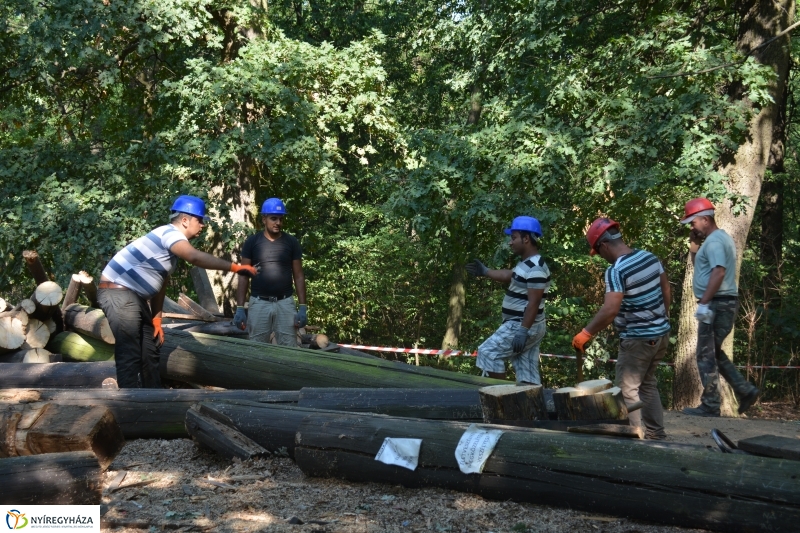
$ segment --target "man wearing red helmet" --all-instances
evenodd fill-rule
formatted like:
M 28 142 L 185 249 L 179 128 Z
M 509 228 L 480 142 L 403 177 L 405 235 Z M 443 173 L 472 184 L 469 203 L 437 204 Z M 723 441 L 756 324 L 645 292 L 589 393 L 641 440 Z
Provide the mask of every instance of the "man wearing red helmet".
M 760 391 L 740 374 L 722 348 L 723 341 L 732 330 L 738 308 L 738 289 L 735 275 L 736 265 L 736 249 L 732 238 L 723 230 L 718 228 L 715 222 L 713 204 L 705 198 L 695 198 L 685 204 L 685 216 L 681 223 L 691 225 L 690 240 L 690 256 L 694 265 L 693 286 L 694 295 L 698 300 L 696 315 L 698 322 L 698 334 L 696 356 L 703 389 L 700 406 L 684 408 L 682 412 L 689 415 L 716 417 L 720 416 L 721 398 L 719 388 L 719 373 L 731 385 L 739 402 L 738 413 L 744 413 L 758 398 Z
M 669 282 L 660 261 L 650 252 L 631 248 L 622 241 L 618 223 L 609 218 L 598 218 L 591 224 L 586 236 L 590 249 L 590 255 L 598 254 L 611 264 L 605 272 L 606 291 L 603 306 L 585 328 L 573 338 L 572 346 L 583 353 L 586 345 L 597 333 L 613 323 L 620 336 L 620 346 L 615 370 L 617 383 L 627 405 L 642 400 L 642 410 L 629 413 L 630 424 L 638 427 L 644 422 L 646 439 L 666 439 L 663 423 L 663 410 L 655 376 L 656 370 L 668 347 L 670 327 L 668 317 L 670 298 Z
M 517 383 L 541 385 L 539 366 L 539 347 L 546 330 L 544 308 L 544 299 L 550 285 L 550 273 L 547 264 L 539 253 L 538 239 L 543 235 L 539 221 L 531 216 L 516 217 L 505 233 L 511 237 L 510 244 L 513 253 L 522 259 L 513 270 L 491 270 L 477 259 L 466 266 L 467 272 L 476 277 L 485 276 L 496 281 L 509 284 L 502 305 L 503 322 L 496 332 L 479 346 L 476 366 L 491 378 L 505 379 L 505 360 L 511 361 L 514 367 Z
M 98 301 L 108 321 L 115 339 L 115 362 L 118 386 L 122 388 L 158 388 L 162 387 L 159 371 L 159 347 L 165 341 L 162 327 L 162 307 L 169 275 L 174 271 L 179 258 L 202 268 L 238 272 L 243 275 L 255 275 L 255 269 L 251 266 L 238 265 L 195 249 L 189 242 L 201 234 L 207 218 L 204 200 L 193 196 L 183 195 L 176 199 L 171 208 L 170 223 L 159 227 L 132 242 L 115 254 L 103 271 L 98 286 Z
M 269 198 L 262 203 L 261 213 L 265 231 L 249 236 L 242 247 L 242 263 L 246 265 L 256 264 L 259 271 L 253 280 L 248 312 L 245 314 L 244 301 L 250 284 L 247 278 L 239 278 L 237 290 L 237 308 L 233 323 L 241 329 L 248 329 L 250 340 L 268 343 L 273 332 L 277 345 L 297 347 L 297 328 L 303 328 L 307 323 L 306 287 L 302 265 L 302 251 L 298 239 L 282 230 L 283 221 L 286 211 L 284 203 L 278 198 Z M 293 294 L 296 287 L 298 306 L 296 309 Z

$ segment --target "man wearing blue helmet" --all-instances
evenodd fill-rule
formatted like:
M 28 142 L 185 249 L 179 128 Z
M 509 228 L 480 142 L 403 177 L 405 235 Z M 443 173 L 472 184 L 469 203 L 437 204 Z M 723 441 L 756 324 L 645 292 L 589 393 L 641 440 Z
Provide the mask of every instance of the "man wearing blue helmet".
M 259 272 L 253 279 L 248 312 L 245 312 L 244 303 L 249 283 L 248 278 L 239 278 L 237 293 L 237 308 L 233 323 L 241 329 L 248 329 L 249 339 L 268 343 L 273 332 L 278 345 L 297 346 L 297 329 L 307 325 L 307 313 L 305 279 L 302 267 L 302 252 L 298 240 L 293 236 L 282 231 L 283 220 L 286 210 L 284 203 L 278 198 L 269 198 L 263 203 L 261 213 L 265 231 L 249 236 L 242 247 L 242 262 L 246 265 L 257 265 Z M 299 303 L 297 310 L 293 297 L 295 287 Z
M 98 300 L 108 320 L 115 339 L 115 362 L 119 388 L 158 388 L 162 387 L 159 371 L 159 347 L 165 341 L 162 327 L 162 307 L 169 275 L 174 271 L 179 258 L 202 268 L 235 272 L 247 275 L 256 274 L 254 267 L 235 264 L 195 249 L 188 241 L 200 235 L 207 219 L 205 204 L 200 198 L 184 195 L 176 199 L 171 208 L 170 223 L 159 227 L 129 244 L 117 253 L 104 269 L 98 287 Z
M 502 305 L 503 322 L 496 332 L 479 347 L 476 366 L 484 371 L 484 375 L 499 379 L 505 379 L 505 359 L 513 363 L 517 384 L 532 384 L 541 385 L 539 366 L 539 348 L 546 331 L 544 300 L 550 286 L 550 274 L 548 266 L 540 254 L 538 240 L 542 235 L 541 225 L 536 218 L 525 216 L 515 218 L 505 233 L 511 237 L 510 246 L 513 253 L 522 259 L 513 270 L 491 270 L 477 259 L 466 266 L 467 272 L 476 277 L 485 276 L 496 281 L 509 284 Z

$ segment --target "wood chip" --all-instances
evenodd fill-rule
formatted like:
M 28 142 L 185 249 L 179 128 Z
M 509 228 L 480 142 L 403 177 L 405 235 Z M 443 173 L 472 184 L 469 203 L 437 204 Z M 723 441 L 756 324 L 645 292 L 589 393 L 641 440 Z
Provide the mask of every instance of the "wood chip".
M 117 473 L 117 474 L 112 480 L 106 490 L 107 493 L 111 493 L 118 489 L 120 485 L 126 476 L 128 471 L 122 471 Z
M 150 479 L 148 480 L 142 480 L 130 483 L 119 487 L 114 490 L 109 490 L 109 493 L 124 489 L 131 488 L 139 487 L 148 485 L 158 480 L 154 479 Z
M 229 484 L 214 480 L 202 478 L 198 480 L 198 481 L 212 485 L 217 487 L 224 488 L 230 490 L 237 490 L 237 487 Z

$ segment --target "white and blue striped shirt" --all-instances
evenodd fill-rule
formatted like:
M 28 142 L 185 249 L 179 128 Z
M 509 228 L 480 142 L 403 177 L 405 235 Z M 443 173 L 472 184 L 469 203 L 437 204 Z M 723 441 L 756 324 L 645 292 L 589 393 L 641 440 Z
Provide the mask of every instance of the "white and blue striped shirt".
M 503 300 L 502 309 L 502 316 L 503 322 L 510 320 L 521 320 L 528 304 L 528 289 L 541 289 L 547 295 L 551 282 L 549 268 L 541 255 L 537 254 L 518 263 L 513 270 L 512 278 Z M 534 322 L 540 322 L 545 320 L 545 296 L 540 301 L 538 312 Z
M 172 273 L 177 265 L 178 257 L 169 251 L 176 242 L 189 239 L 172 224 L 158 227 L 144 236 L 137 239 L 118 252 L 103 270 L 102 275 L 110 281 L 130 289 L 146 299 L 152 298 L 160 291 L 167 276 Z
M 661 288 L 660 277 L 664 270 L 658 258 L 649 251 L 635 250 L 629 254 L 620 257 L 605 271 L 606 292 L 619 292 L 624 294 L 619 313 L 613 322 L 622 338 L 658 338 L 670 331 L 670 325 L 666 315 L 664 298 Z

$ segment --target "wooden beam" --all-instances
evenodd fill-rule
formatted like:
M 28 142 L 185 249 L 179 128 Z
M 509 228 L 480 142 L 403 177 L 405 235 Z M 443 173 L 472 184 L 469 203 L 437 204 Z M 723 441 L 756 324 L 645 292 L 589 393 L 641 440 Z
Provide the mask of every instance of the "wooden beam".
M 267 450 L 237 430 L 233 424 L 228 418 L 214 410 L 213 404 L 201 404 L 194 404 L 186 413 L 186 430 L 195 442 L 213 450 L 218 454 L 227 459 L 237 458 L 241 460 L 247 460 L 270 454 Z
M 195 266 L 190 269 L 190 274 L 193 281 L 196 292 L 198 296 L 199 303 L 204 309 L 213 314 L 222 314 L 216 299 L 207 271 L 199 267 Z
M 179 293 L 179 297 L 178 304 L 188 310 L 199 319 L 208 322 L 215 322 L 218 318 L 207 310 L 183 293 Z
M 67 452 L 7 458 L 0 461 L 0 505 L 99 505 L 101 501 L 101 488 L 102 484 L 98 460 L 92 452 L 84 451 Z

